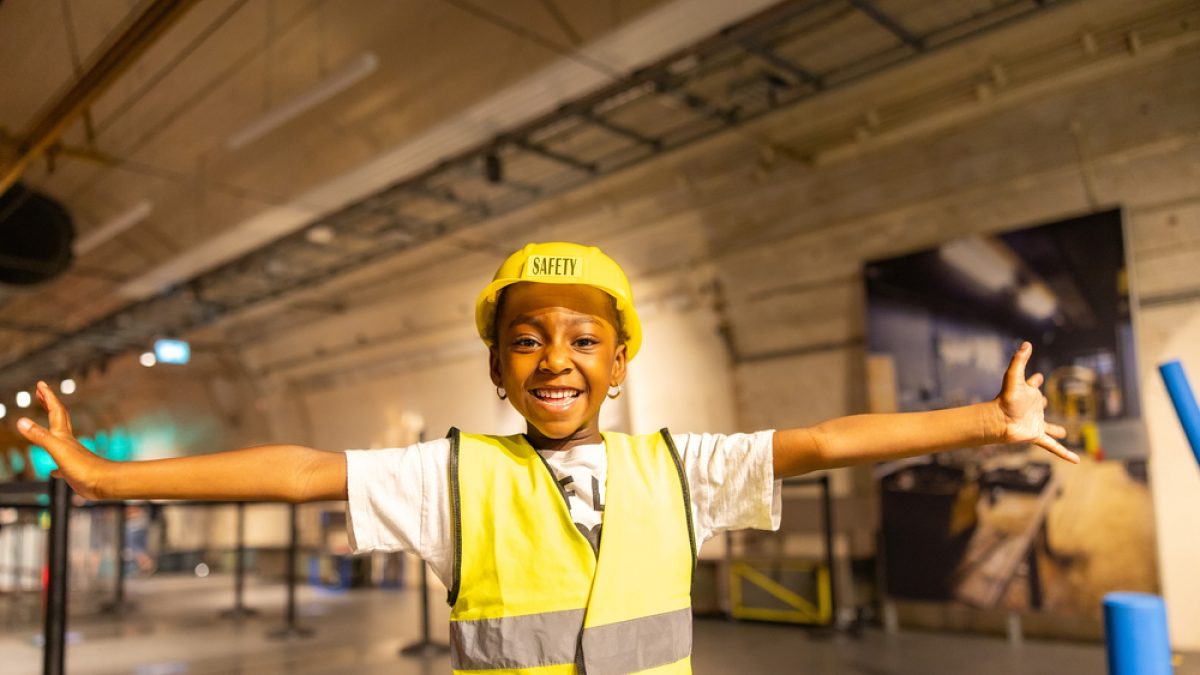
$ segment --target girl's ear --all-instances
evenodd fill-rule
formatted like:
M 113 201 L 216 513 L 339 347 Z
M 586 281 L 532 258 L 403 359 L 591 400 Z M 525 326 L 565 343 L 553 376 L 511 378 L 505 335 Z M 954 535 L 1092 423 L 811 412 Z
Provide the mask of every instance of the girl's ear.
M 627 347 L 625 343 L 621 342 L 618 346 L 614 355 L 611 383 L 615 385 L 621 385 L 626 375 L 626 351 Z
M 501 386 L 502 382 L 500 360 L 498 353 L 495 347 L 489 347 L 489 367 L 491 380 L 495 386 Z

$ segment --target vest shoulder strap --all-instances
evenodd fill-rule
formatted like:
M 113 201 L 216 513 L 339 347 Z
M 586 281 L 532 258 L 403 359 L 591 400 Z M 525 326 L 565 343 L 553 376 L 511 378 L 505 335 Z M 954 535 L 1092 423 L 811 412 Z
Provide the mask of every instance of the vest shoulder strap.
M 682 490 L 683 499 L 693 563 L 693 577 L 698 561 L 698 551 L 692 513 L 692 504 L 688 479 L 681 455 L 668 428 L 663 427 L 659 432 L 669 450 L 677 472 Z
M 459 474 L 458 468 L 460 444 L 460 430 L 456 427 L 451 427 L 446 435 L 450 442 L 449 463 L 450 502 L 453 536 L 453 563 L 450 586 L 448 590 L 447 601 L 452 608 L 455 604 L 460 590 L 462 544 L 462 533 Z

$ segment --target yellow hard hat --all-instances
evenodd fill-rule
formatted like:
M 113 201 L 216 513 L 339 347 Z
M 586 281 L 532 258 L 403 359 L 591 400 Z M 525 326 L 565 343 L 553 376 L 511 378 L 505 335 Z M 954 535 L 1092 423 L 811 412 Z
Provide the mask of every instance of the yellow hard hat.
M 476 303 L 475 316 L 478 333 L 487 345 L 492 346 L 497 294 L 505 287 L 520 282 L 587 285 L 602 290 L 614 298 L 626 340 L 626 357 L 631 360 L 640 348 L 642 337 L 640 320 L 634 308 L 632 292 L 627 278 L 619 265 L 596 247 L 564 242 L 529 243 L 508 257 L 497 271 L 492 281 L 479 296 Z

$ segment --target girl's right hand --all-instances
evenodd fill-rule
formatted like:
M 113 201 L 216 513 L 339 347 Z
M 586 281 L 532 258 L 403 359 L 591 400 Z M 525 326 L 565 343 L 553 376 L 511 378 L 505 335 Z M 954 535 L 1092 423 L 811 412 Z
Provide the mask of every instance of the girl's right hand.
M 52 476 L 65 479 L 75 492 L 87 499 L 102 499 L 99 488 L 100 476 L 109 462 L 91 452 L 74 437 L 68 412 L 47 384 L 39 380 L 36 390 L 38 399 L 49 414 L 50 428 L 45 428 L 24 417 L 17 422 L 18 430 L 26 439 L 46 449 L 56 462 L 58 469 L 52 472 Z

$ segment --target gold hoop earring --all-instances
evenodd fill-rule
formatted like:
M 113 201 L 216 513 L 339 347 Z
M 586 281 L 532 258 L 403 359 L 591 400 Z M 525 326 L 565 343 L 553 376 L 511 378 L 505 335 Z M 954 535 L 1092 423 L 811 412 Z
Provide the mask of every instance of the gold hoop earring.
M 507 393 L 503 387 L 497 385 L 496 390 L 496 394 L 500 400 L 505 400 L 507 397 Z
M 617 392 L 613 393 L 613 388 L 611 385 L 606 396 L 610 399 L 615 399 L 619 397 L 622 393 L 621 384 L 615 385 L 616 391 Z

